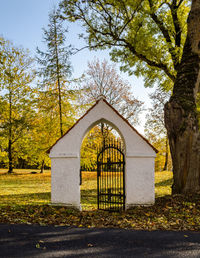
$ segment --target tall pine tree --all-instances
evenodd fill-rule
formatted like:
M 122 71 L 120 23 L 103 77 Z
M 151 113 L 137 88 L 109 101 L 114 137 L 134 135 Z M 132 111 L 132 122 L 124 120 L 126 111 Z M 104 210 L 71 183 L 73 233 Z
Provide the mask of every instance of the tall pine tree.
M 46 45 L 46 53 L 37 48 L 37 60 L 40 66 L 39 73 L 42 79 L 42 89 L 47 91 L 51 91 L 52 95 L 57 96 L 59 109 L 60 135 L 63 136 L 63 112 L 62 97 L 66 92 L 66 88 L 65 86 L 68 78 L 71 74 L 71 65 L 69 61 L 70 50 L 70 46 L 65 47 L 65 39 L 66 41 L 65 33 L 68 31 L 65 29 L 63 29 L 62 22 L 59 18 L 55 9 L 49 14 L 49 22 L 47 30 L 43 28 L 43 38 Z

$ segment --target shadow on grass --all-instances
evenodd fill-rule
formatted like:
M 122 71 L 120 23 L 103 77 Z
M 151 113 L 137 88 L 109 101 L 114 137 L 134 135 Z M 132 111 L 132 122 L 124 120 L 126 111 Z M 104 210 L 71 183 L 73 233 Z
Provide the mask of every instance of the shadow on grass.
M 37 193 L 31 193 L 23 194 L 25 193 L 19 194 L 11 194 L 1 195 L 2 199 L 4 197 L 9 197 L 9 198 L 13 196 L 14 198 L 21 197 L 19 198 L 23 198 L 27 197 L 31 199 L 32 198 L 36 196 L 37 196 L 42 199 L 45 197 L 49 196 L 50 198 L 51 192 L 39 192 Z
M 83 210 L 92 209 L 96 209 L 97 207 L 97 189 L 92 189 L 88 190 L 85 189 L 81 190 L 81 203 Z
M 166 186 L 170 186 L 170 188 L 173 183 L 173 179 L 168 179 L 163 181 L 162 181 L 158 183 L 155 183 L 155 187 Z
M 20 205 L 37 204 L 47 204 L 50 202 L 50 198 L 51 194 L 50 192 L 45 192 L 40 193 L 36 193 L 18 194 L 13 194 L 1 195 L 0 198 L 0 205 L 9 205 L 16 204 Z
M 0 173 L 0 177 L 4 177 L 9 174 L 5 173 Z
M 12 204 L 23 205 L 42 204 L 46 204 L 50 203 L 51 197 L 51 192 L 40 192 L 38 193 L 31 193 L 23 194 L 25 193 L 19 194 L 11 194 L 1 195 L 0 198 L 0 205 L 14 205 Z M 81 203 L 83 210 L 93 210 L 97 208 L 97 189 L 92 189 L 90 190 L 81 190 Z

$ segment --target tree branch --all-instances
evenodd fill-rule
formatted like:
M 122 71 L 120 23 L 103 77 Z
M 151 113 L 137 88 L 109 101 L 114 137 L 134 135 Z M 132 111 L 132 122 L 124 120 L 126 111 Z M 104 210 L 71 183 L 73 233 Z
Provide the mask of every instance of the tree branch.
M 161 63 L 157 63 L 152 60 L 148 59 L 145 55 L 142 54 L 137 52 L 133 46 L 127 43 L 127 46 L 131 51 L 136 56 L 141 60 L 148 64 L 150 66 L 158 68 L 164 71 L 167 76 L 174 82 L 176 77 L 172 74 L 170 72 L 168 68 L 165 64 Z
M 175 45 L 178 47 L 180 47 L 181 43 L 181 30 L 178 18 L 177 11 L 178 13 L 178 8 L 182 2 L 181 0 L 179 3 L 179 5 L 177 5 L 177 1 L 175 0 L 173 0 L 172 5 L 171 3 L 170 8 L 172 16 L 175 32 Z
M 131 44 L 128 40 L 121 36 L 123 31 L 133 18 L 136 10 L 132 14 L 132 15 L 128 17 L 127 21 L 121 27 L 122 30 L 120 30 L 120 26 L 114 21 L 113 22 L 113 17 L 109 11 L 101 1 L 97 0 L 99 5 L 103 8 L 104 15 L 97 10 L 93 9 L 94 12 L 102 17 L 107 25 L 108 30 L 104 30 L 104 27 L 99 27 L 97 23 L 96 27 L 92 25 L 92 21 L 87 17 L 87 10 L 83 9 L 82 6 L 77 3 L 75 3 L 79 13 L 74 16 L 79 19 L 83 21 L 87 26 L 90 31 L 94 41 L 92 46 L 90 40 L 89 45 L 84 47 L 81 49 L 88 48 L 93 49 L 98 47 L 111 46 L 109 47 L 115 46 L 124 47 L 130 50 L 130 52 L 148 65 L 163 70 L 168 77 L 173 81 L 175 80 L 175 76 L 171 73 L 166 64 L 165 64 L 151 60 L 143 54 L 138 52 L 133 44 Z M 172 45 L 171 39 L 167 29 L 165 28 L 163 24 L 154 13 L 150 14 L 160 29 L 164 36 L 164 37 L 170 46 Z M 175 62 L 175 57 L 173 54 L 173 47 L 169 48 L 170 53 L 173 57 L 173 61 Z M 99 42 L 99 35 L 102 36 L 101 42 Z M 152 0 L 148 0 L 152 8 Z M 140 5 L 138 5 L 136 9 L 138 9 Z M 77 52 L 81 50 L 80 48 Z M 103 24 L 103 21 L 100 22 Z
M 174 66 L 175 68 L 177 61 L 177 59 L 175 53 L 175 48 L 171 45 L 173 44 L 168 31 L 165 27 L 162 21 L 161 22 L 157 16 L 154 11 L 151 11 L 150 15 L 153 20 L 157 25 L 162 33 L 165 39 L 168 44 L 168 48 L 171 55 Z M 152 0 L 147 0 L 149 1 L 149 5 L 151 10 L 153 9 L 153 4 Z
M 179 8 L 181 4 L 182 4 L 184 0 L 180 0 L 180 1 L 177 6 Z

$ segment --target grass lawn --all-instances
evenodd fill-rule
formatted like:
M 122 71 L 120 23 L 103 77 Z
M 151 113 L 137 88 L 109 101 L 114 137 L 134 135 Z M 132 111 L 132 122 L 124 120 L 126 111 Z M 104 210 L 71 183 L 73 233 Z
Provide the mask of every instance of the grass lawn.
M 0 169 L 0 205 L 16 205 L 39 204 L 48 204 L 50 201 L 50 193 L 51 189 L 50 180 L 51 178 L 50 171 L 45 171 L 41 174 L 36 170 L 21 170 L 15 169 L 13 174 L 10 175 L 6 174 L 6 169 Z M 31 172 L 38 172 L 37 174 L 31 174 Z
M 43 175 L 36 170 L 21 170 L 15 169 L 14 174 L 8 175 L 5 169 L 0 169 L 0 205 L 26 205 L 35 204 L 39 205 L 46 204 L 50 203 L 50 199 L 51 185 L 50 181 L 51 179 L 50 171 L 44 171 Z M 97 209 L 97 181 L 95 172 L 83 172 L 82 175 L 81 198 L 81 202 L 83 210 L 92 210 Z M 172 174 L 171 172 L 155 172 L 155 192 L 157 198 L 162 196 L 171 194 Z M 32 174 L 31 172 L 37 172 L 36 174 Z
M 155 205 L 148 207 L 138 206 L 129 211 L 118 213 L 110 213 L 96 210 L 96 173 L 91 173 L 87 172 L 83 173 L 81 191 L 81 201 L 83 212 L 68 209 L 64 207 L 59 207 L 49 206 L 50 200 L 50 171 L 45 171 L 41 175 L 38 170 L 14 170 L 15 173 L 10 175 L 6 174 L 6 170 L 0 170 L 0 223 L 38 223 L 42 225 L 50 224 L 57 225 L 63 225 L 83 227 L 117 227 L 150 230 L 156 230 L 160 229 L 165 230 L 200 230 L 200 194 L 190 195 L 179 195 L 171 196 L 172 172 L 155 172 L 155 188 L 156 200 Z M 33 174 L 34 171 L 38 173 Z

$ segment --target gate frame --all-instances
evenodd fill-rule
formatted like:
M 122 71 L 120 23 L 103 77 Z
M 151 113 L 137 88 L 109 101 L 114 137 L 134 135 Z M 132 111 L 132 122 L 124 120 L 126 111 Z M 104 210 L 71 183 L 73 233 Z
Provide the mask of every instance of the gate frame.
M 125 181 L 126 181 L 125 174 L 126 165 L 125 167 L 126 162 L 125 159 L 125 154 L 122 150 L 121 144 L 120 142 L 120 147 L 118 147 L 118 141 L 113 141 L 113 142 L 111 145 L 110 143 L 104 146 L 101 146 L 99 151 L 97 154 L 97 200 L 98 210 L 103 210 L 111 212 L 115 212 L 123 210 L 125 210 L 126 192 Z M 102 208 L 102 209 L 99 208 L 100 200 L 99 195 L 100 191 L 99 180 L 99 173 L 103 172 L 105 171 L 99 171 L 99 167 L 102 165 L 106 165 L 108 163 L 102 163 L 98 161 L 99 156 L 109 149 L 114 149 L 118 151 L 122 155 L 123 159 L 123 161 L 121 162 L 111 162 L 111 164 L 116 164 L 118 163 L 123 164 L 123 168 L 121 172 L 123 173 L 123 196 L 122 194 L 123 198 L 122 209 L 120 209 L 120 203 L 118 203 L 119 207 L 119 209 L 115 209 L 111 210 Z M 117 178 L 116 175 L 115 178 Z M 118 202 L 114 203 L 117 204 L 117 203 Z M 106 202 L 105 203 L 106 205 Z M 109 205 L 109 202 L 108 203 Z

